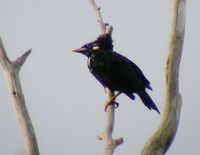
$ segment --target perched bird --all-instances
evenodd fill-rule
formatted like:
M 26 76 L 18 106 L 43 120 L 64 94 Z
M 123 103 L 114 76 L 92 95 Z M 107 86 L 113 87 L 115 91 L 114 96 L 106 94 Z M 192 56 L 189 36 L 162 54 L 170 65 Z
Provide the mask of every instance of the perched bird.
M 88 67 L 90 71 L 95 77 L 103 86 L 108 88 L 112 91 L 118 91 L 119 93 L 123 93 L 133 100 L 135 99 L 134 93 L 138 94 L 144 104 L 147 108 L 151 110 L 152 109 L 160 113 L 158 109 L 153 101 L 145 90 L 146 88 L 152 90 L 150 83 L 146 78 L 142 72 L 137 65 L 127 58 L 118 53 L 113 51 L 113 47 L 112 40 L 111 35 L 107 34 L 99 36 L 95 41 L 86 44 L 80 48 L 72 51 L 80 53 L 88 57 Z

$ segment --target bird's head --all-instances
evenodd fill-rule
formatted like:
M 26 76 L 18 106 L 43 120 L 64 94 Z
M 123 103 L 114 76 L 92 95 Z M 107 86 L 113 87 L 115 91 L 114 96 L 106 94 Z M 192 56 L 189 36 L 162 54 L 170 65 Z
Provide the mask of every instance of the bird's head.
M 110 35 L 111 34 L 104 34 L 106 35 L 101 35 L 94 41 L 86 44 L 81 47 L 81 48 L 73 50 L 73 52 L 81 53 L 87 56 L 88 57 L 90 57 L 93 53 L 94 52 L 98 51 L 99 50 L 109 50 L 107 51 L 113 50 L 112 39 Z

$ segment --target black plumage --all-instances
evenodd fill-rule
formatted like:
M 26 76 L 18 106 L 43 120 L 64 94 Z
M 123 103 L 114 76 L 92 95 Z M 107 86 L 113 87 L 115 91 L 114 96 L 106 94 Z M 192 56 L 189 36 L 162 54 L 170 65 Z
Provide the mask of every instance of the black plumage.
M 118 53 L 113 51 L 113 47 L 112 40 L 111 36 L 109 34 L 105 35 L 102 35 L 98 37 L 95 41 L 84 45 L 79 49 L 73 51 L 81 53 L 88 57 L 88 67 L 90 71 L 95 77 L 103 86 L 108 88 L 112 91 L 117 91 L 121 92 L 125 94 L 133 100 L 135 99 L 134 93 L 138 94 L 144 104 L 147 108 L 156 110 L 159 114 L 160 113 L 158 109 L 153 101 L 146 91 L 145 88 L 152 90 L 151 86 L 150 88 L 150 83 L 136 64 L 135 64 L 127 58 Z

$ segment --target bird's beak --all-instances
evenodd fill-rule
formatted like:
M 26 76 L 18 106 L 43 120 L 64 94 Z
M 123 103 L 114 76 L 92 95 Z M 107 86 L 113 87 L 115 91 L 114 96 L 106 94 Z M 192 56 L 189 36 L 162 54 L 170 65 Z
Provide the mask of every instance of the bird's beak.
M 81 53 L 87 49 L 85 48 L 78 48 L 80 49 L 71 50 L 74 52 Z

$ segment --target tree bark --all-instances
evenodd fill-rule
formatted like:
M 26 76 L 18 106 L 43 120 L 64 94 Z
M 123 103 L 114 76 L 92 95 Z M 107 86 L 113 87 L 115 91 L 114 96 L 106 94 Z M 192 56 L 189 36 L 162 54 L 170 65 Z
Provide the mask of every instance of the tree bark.
M 39 155 L 39 151 L 36 138 L 33 127 L 28 111 L 26 107 L 24 96 L 22 91 L 20 82 L 19 73 L 20 69 L 31 52 L 31 50 L 29 50 L 22 55 L 22 56 L 18 58 L 14 61 L 10 61 L 7 55 L 0 37 L 0 62 L 6 79 L 11 97 L 12 102 L 17 118 L 22 130 L 25 143 L 25 146 L 27 150 L 27 154 L 30 155 Z
M 186 4 L 186 0 L 173 0 L 173 8 L 171 32 L 169 44 L 168 54 L 166 62 L 165 88 L 165 93 L 164 110 L 159 128 L 157 130 L 149 140 L 148 140 L 143 149 L 141 155 L 162 155 L 166 153 L 173 141 L 177 131 L 180 117 L 182 101 L 181 93 L 180 95 L 179 90 L 179 73 L 180 63 L 182 52 L 184 40 L 185 24 Z

